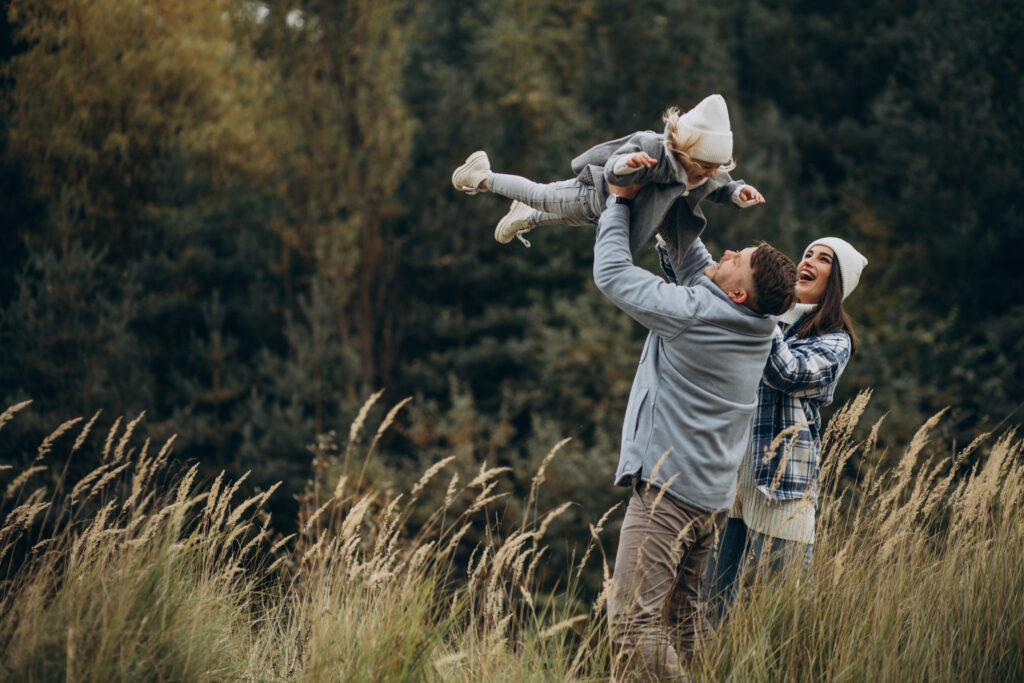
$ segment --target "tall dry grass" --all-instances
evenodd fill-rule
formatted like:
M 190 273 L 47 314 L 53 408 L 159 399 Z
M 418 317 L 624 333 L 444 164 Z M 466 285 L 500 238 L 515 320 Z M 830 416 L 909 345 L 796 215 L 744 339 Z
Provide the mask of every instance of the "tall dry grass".
M 609 553 L 621 508 L 611 510 L 588 528 L 589 538 L 556 591 L 540 589 L 549 526 L 571 503 L 540 511 L 536 496 L 565 441 L 545 456 L 519 509 L 528 511 L 522 524 L 508 531 L 494 521 L 510 498 L 501 481 L 505 469 L 482 466 L 462 484 L 451 457 L 434 464 L 402 495 L 373 490 L 364 481 L 366 462 L 404 403 L 393 408 L 370 439 L 362 439 L 370 402 L 355 420 L 342 453 L 318 453 L 312 467 L 323 475 L 304 499 L 296 535 L 277 539 L 265 507 L 274 490 L 242 498 L 245 476 L 223 473 L 211 482 L 199 482 L 197 468 L 183 469 L 170 459 L 170 442 L 157 449 L 133 434 L 143 416 L 116 423 L 106 435 L 92 434 L 97 418 L 60 425 L 23 469 L 0 466 L 0 679 L 33 681 L 148 680 L 362 681 L 606 680 L 609 660 L 603 596 L 584 596 L 580 576 L 594 567 L 609 579 Z M 692 672 L 699 680 L 1020 680 L 1024 647 L 1024 467 L 1021 440 L 1014 430 L 949 455 L 927 438 L 939 415 L 923 427 L 895 465 L 877 447 L 880 424 L 855 439 L 866 396 L 839 410 L 828 427 L 815 559 L 807 576 L 787 575 L 745 591 Z M 73 482 L 65 480 L 69 461 L 89 437 L 102 441 L 103 457 L 100 467 Z M 443 491 L 442 504 L 423 510 L 426 490 Z M 843 475 L 853 461 L 865 463 L 859 480 Z M 0 427 L 27 406 L 21 403 L 0 414 Z
M 721 681 L 825 680 L 834 681 L 1005 681 L 1024 679 L 1024 463 L 1020 436 L 1014 429 L 998 437 L 983 456 L 979 450 L 993 435 L 983 435 L 959 453 L 930 442 L 929 434 L 943 416 L 941 412 L 922 426 L 895 465 L 876 447 L 880 425 L 876 423 L 865 440 L 855 441 L 852 434 L 869 396 L 864 394 L 833 416 L 826 437 L 814 561 L 806 576 L 797 570 L 750 588 L 740 597 L 729 619 L 708 643 L 697 675 Z M 865 462 L 861 481 L 855 485 L 842 477 L 844 466 L 856 455 Z
M 274 489 L 245 499 L 239 495 L 247 475 L 220 474 L 212 482 L 198 483 L 198 465 L 182 471 L 170 459 L 171 444 L 133 446 L 133 432 L 142 418 L 116 422 L 102 441 L 102 464 L 73 483 L 64 480 L 67 464 L 89 436 L 96 420 L 63 423 L 46 439 L 30 467 L 0 469 L 4 494 L 0 532 L 0 679 L 21 681 L 196 680 L 481 680 L 565 680 L 583 675 L 600 657 L 600 617 L 568 612 L 573 601 L 537 592 L 537 571 L 543 564 L 546 529 L 570 504 L 538 511 L 533 497 L 545 476 L 543 466 L 534 478 L 527 520 L 509 532 L 489 520 L 509 494 L 498 489 L 506 469 L 483 466 L 463 485 L 446 473 L 452 457 L 431 466 L 409 492 L 395 496 L 368 489 L 362 482 L 366 461 L 404 402 L 389 412 L 365 450 L 358 444 L 368 410 L 359 412 L 333 482 L 307 496 L 296 535 L 276 539 L 265 506 Z M 430 511 L 414 532 L 407 523 L 426 487 L 444 487 L 446 506 Z M 565 583 L 562 595 L 576 593 L 582 563 Z M 80 430 L 62 460 L 53 457 L 75 429 Z M 27 405 L 21 403 L 0 415 L 0 427 Z M 487 542 L 469 544 L 470 530 Z M 548 465 L 563 441 L 543 461 Z M 457 555 L 470 557 L 466 568 Z

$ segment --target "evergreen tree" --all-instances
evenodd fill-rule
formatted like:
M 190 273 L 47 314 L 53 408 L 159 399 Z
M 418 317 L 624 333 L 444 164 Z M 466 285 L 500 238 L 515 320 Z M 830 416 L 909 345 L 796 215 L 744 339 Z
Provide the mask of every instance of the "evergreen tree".
M 112 0 L 11 0 L 8 11 L 18 40 L 29 46 L 10 60 L 9 141 L 11 151 L 25 163 L 39 193 L 50 201 L 60 198 L 62 212 L 75 218 L 76 236 L 103 241 L 114 251 L 130 255 L 135 237 L 129 230 L 156 195 L 155 172 L 163 156 L 179 149 L 218 184 L 237 176 L 260 178 L 272 164 L 268 133 L 256 123 L 265 117 L 261 108 L 266 80 L 224 16 L 231 6 L 222 0 L 177 0 L 159 3 Z
M 1009 415 L 1022 399 L 1020 279 L 1014 262 L 1024 237 L 1014 195 L 1021 164 L 1020 32 L 1024 10 L 1007 0 L 984 0 L 979 6 L 898 2 L 823 5 L 801 0 L 745 0 L 739 3 L 570 1 L 302 2 L 8 0 L 0 28 L 4 113 L 0 143 L 0 342 L 0 377 L 7 400 L 36 399 L 28 430 L 49 430 L 71 415 L 147 413 L 153 436 L 180 433 L 180 451 L 215 468 L 251 469 L 254 487 L 284 478 L 293 492 L 302 486 L 312 455 L 347 427 L 368 394 L 385 388 L 374 414 L 408 395 L 416 398 L 381 443 L 366 475 L 384 486 L 408 484 L 428 465 L 455 453 L 465 475 L 487 466 L 508 466 L 511 483 L 523 492 L 553 444 L 573 436 L 548 467 L 538 506 L 576 500 L 582 505 L 557 523 L 585 543 L 587 526 L 622 496 L 610 485 L 622 416 L 644 331 L 603 298 L 591 282 L 593 229 L 550 227 L 531 233 L 532 248 L 494 243 L 492 230 L 509 203 L 453 191 L 449 174 L 472 150 L 486 148 L 496 169 L 548 181 L 570 176 L 569 160 L 592 144 L 640 129 L 659 129 L 666 106 L 688 108 L 712 91 L 729 101 L 739 176 L 762 190 L 769 204 L 741 212 L 708 205 L 705 240 L 713 252 L 765 238 L 794 256 L 813 237 L 831 233 L 851 239 L 872 261 L 850 306 L 863 342 L 838 388 L 837 405 L 861 388 L 874 387 L 873 415 L 885 414 L 901 439 L 942 406 L 953 405 L 959 441 Z M 0 434 L 15 449 L 39 441 L 7 426 Z M 656 271 L 653 249 L 644 249 L 637 261 Z M 513 525 L 522 510 L 499 511 Z
M 35 404 L 15 423 L 0 432 L 0 451 L 8 461 L 31 457 L 42 439 L 69 417 L 90 416 L 100 409 L 116 415 L 144 412 L 152 402 L 155 388 L 147 368 L 149 358 L 128 327 L 138 303 L 139 285 L 111 262 L 105 249 L 85 246 L 79 240 L 69 239 L 64 250 L 28 246 L 23 270 L 16 276 L 16 294 L 0 315 L 0 345 L 4 350 L 0 364 L 1 399 L 7 406 L 30 398 Z
M 826 6 L 794 0 L 790 2 L 750 2 L 742 14 L 741 91 L 750 102 L 767 101 L 781 113 L 780 128 L 788 130 L 798 154 L 789 171 L 802 200 L 794 214 L 806 239 L 827 231 L 847 237 L 863 248 L 871 261 L 851 306 L 866 341 L 840 386 L 839 401 L 864 385 L 875 387 L 874 411 L 899 413 L 889 416 L 906 438 L 925 416 L 953 404 L 960 440 L 969 440 L 989 416 L 997 421 L 1009 415 L 1021 399 L 1022 371 L 1014 353 L 1017 312 L 1024 280 L 1010 274 L 1024 234 L 1011 191 L 1020 168 L 1022 95 L 1019 86 L 1020 29 L 1024 26 L 1024 13 L 1017 3 L 997 0 L 969 7 L 948 3 L 876 3 Z
M 334 310 L 334 323 L 343 342 L 357 348 L 361 359 L 359 381 L 345 388 L 350 400 L 386 381 L 394 361 L 397 322 L 394 311 L 400 298 L 393 285 L 398 249 L 391 224 L 404 210 L 400 179 L 407 168 L 414 123 L 401 96 L 409 33 L 406 3 L 397 1 L 266 3 L 267 16 L 249 28 L 267 65 L 280 75 L 272 98 L 274 107 L 288 123 L 291 148 L 282 157 L 275 177 L 283 191 L 287 213 L 277 224 L 286 246 L 314 260 L 320 283 Z

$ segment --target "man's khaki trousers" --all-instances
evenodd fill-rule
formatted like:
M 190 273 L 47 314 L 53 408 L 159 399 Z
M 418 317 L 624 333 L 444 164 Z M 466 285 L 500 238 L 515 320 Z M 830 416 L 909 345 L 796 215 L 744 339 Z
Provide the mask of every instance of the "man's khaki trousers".
M 688 664 L 704 631 L 704 619 L 698 609 L 701 581 L 717 531 L 725 522 L 727 509 L 710 512 L 690 506 L 658 488 L 640 482 L 631 496 L 622 525 L 608 605 L 615 661 L 613 671 L 616 680 L 640 679 L 685 680 L 682 666 Z

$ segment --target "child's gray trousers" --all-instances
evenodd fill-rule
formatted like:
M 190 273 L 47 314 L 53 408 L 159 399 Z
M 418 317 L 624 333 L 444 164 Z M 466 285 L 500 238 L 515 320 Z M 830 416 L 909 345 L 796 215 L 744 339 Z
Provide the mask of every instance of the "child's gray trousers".
M 488 190 L 496 194 L 522 202 L 535 210 L 534 214 L 530 216 L 530 223 L 535 226 L 551 224 L 576 225 L 596 224 L 603 207 L 599 206 L 596 188 L 580 183 L 576 178 L 549 183 L 537 183 L 520 176 L 494 173 L 488 178 L 487 185 Z

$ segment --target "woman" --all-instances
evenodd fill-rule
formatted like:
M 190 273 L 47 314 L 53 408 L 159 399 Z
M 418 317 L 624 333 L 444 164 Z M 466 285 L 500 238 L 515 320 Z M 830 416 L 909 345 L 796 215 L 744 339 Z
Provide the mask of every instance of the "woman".
M 759 387 L 750 449 L 739 470 L 736 501 L 707 567 L 704 579 L 704 593 L 711 606 L 711 618 L 720 617 L 735 595 L 738 582 L 747 583 L 756 575 L 775 574 L 791 561 L 800 561 L 805 570 L 812 556 L 819 471 L 821 406 L 830 404 L 836 384 L 858 343 L 842 302 L 855 289 L 867 260 L 847 242 L 833 236 L 815 240 L 805 251 L 798 267 L 797 305 L 781 318 Z

